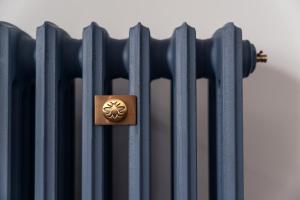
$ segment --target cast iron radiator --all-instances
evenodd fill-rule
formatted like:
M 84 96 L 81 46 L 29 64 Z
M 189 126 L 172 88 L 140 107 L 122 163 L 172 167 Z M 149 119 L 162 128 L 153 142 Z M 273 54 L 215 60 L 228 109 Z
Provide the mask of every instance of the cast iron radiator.
M 81 165 L 81 197 L 75 199 L 90 200 L 111 200 L 111 182 L 110 139 L 111 125 L 96 125 L 94 121 L 94 96 L 99 95 L 111 95 L 111 83 L 114 78 L 124 78 L 129 80 L 129 95 L 136 96 L 136 125 L 128 125 L 129 133 L 128 200 L 150 200 L 150 145 L 151 137 L 150 114 L 150 81 L 160 78 L 171 79 L 172 93 L 171 170 L 171 198 L 175 200 L 197 200 L 197 166 L 196 79 L 205 78 L 209 80 L 209 184 L 211 200 L 243 200 L 243 130 L 242 79 L 254 71 L 257 59 L 255 47 L 248 40 L 242 40 L 242 30 L 230 22 L 216 31 L 212 38 L 203 40 L 197 39 L 195 29 L 185 23 L 174 30 L 172 37 L 163 41 L 151 38 L 149 29 L 139 23 L 130 29 L 128 39 L 120 40 L 110 38 L 105 29 L 93 23 L 84 29 L 81 40 L 71 38 L 65 31 L 48 22 L 37 28 L 35 40 L 13 25 L 1 21 L 0 29 L 0 200 L 75 200 L 74 139 L 74 78 L 82 78 L 82 122 Z

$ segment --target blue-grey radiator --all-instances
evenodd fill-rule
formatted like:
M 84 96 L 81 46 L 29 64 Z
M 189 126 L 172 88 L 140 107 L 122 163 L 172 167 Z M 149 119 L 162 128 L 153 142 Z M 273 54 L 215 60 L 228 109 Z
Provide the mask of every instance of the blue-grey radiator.
M 84 29 L 82 39 L 73 39 L 63 30 L 48 22 L 37 28 L 35 40 L 16 27 L 1 21 L 0 29 L 0 200 L 108 200 L 112 199 L 111 125 L 97 125 L 94 121 L 94 99 L 96 95 L 112 95 L 112 80 L 116 78 L 125 78 L 129 80 L 129 89 L 128 94 L 136 97 L 136 124 L 126 126 L 129 130 L 128 151 L 128 196 L 123 199 L 136 200 L 151 200 L 150 149 L 151 134 L 150 115 L 150 82 L 155 79 L 166 78 L 171 80 L 172 96 L 171 162 L 171 200 L 197 200 L 197 162 L 196 79 L 205 78 L 209 80 L 209 187 L 211 200 L 244 200 L 243 183 L 243 130 L 242 79 L 254 71 L 256 63 L 256 50 L 250 42 L 242 39 L 241 29 L 230 23 L 216 31 L 212 38 L 204 40 L 196 39 L 196 30 L 185 23 L 176 29 L 170 39 L 160 40 L 151 38 L 149 29 L 139 24 L 130 29 L 128 39 L 117 40 L 110 37 L 105 29 L 93 23 Z M 81 145 L 75 146 L 74 78 L 82 78 L 82 135 Z M 75 148 L 80 148 L 81 156 L 79 174 L 75 169 Z M 80 175 L 80 187 L 75 189 L 75 177 Z

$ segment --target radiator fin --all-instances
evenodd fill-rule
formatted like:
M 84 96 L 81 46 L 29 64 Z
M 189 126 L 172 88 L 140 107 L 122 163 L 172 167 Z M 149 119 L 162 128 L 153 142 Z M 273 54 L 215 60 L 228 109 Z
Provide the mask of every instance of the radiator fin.
M 197 200 L 197 163 L 197 145 L 196 104 L 196 36 L 195 29 L 184 23 L 182 26 L 176 29 L 173 35 L 171 44 L 172 56 L 173 80 L 173 109 L 172 113 L 173 121 L 173 131 L 172 135 L 173 147 L 173 196 L 174 200 L 181 200 L 186 199 L 193 200 Z
M 150 200 L 150 43 L 150 33 L 148 29 L 140 24 L 130 29 L 129 38 L 129 78 L 129 86 L 130 94 L 137 96 L 137 126 L 129 126 L 129 200 Z
M 108 77 L 105 54 L 107 38 L 107 34 L 105 30 L 94 23 L 84 29 L 82 49 L 82 62 L 83 96 L 83 114 L 82 118 L 83 122 L 82 129 L 82 199 L 87 200 L 104 200 L 109 199 L 110 191 L 110 182 L 108 177 L 109 173 L 109 166 L 110 162 L 107 157 L 109 157 L 109 144 L 111 132 L 111 127 L 105 126 L 94 126 L 94 95 L 100 95 L 109 94 L 111 90 L 111 82 Z
M 67 33 L 57 27 L 53 24 L 47 22 L 37 29 L 36 52 L 36 113 L 35 166 L 35 199 L 45 199 L 49 200 L 66 199 L 73 199 L 74 185 L 74 172 L 73 155 L 74 127 L 73 120 L 74 96 L 72 79 L 67 76 L 67 71 L 70 67 L 62 56 L 64 51 L 69 51 L 65 47 L 65 41 L 69 39 Z
M 13 25 L 1 21 L 0 26 L 0 110 L 0 158 L 1 162 L 0 169 L 0 199 L 7 200 L 23 199 L 28 200 L 33 198 L 34 185 L 33 178 L 33 169 L 34 163 L 33 148 L 34 144 L 33 140 L 34 134 L 34 64 L 33 58 L 34 41 L 31 37 Z
M 242 69 L 242 37 L 240 29 L 229 23 L 215 33 L 213 39 L 213 57 L 214 79 L 210 80 L 209 95 L 210 130 L 209 134 L 210 138 L 210 193 L 212 199 L 221 200 L 243 200 L 243 151 L 242 124 L 243 120 L 242 115 L 242 80 L 243 74 Z

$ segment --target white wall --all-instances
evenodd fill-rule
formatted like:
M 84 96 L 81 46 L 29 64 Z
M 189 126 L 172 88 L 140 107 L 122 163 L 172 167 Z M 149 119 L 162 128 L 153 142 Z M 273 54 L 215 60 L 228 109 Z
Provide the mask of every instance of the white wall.
M 243 36 L 255 44 L 258 49 L 263 49 L 269 56 L 269 62 L 265 64 L 259 64 L 256 71 L 244 83 L 244 102 L 245 184 L 246 200 L 300 200 L 300 58 L 300 0 L 212 0 L 208 1 L 174 0 L 110 0 L 86 1 L 56 0 L 0 0 L 0 20 L 11 22 L 34 36 L 35 28 L 40 25 L 46 20 L 54 22 L 75 37 L 80 39 L 83 28 L 93 21 L 106 28 L 112 37 L 119 38 L 124 38 L 128 36 L 128 29 L 140 21 L 150 28 L 152 36 L 158 38 L 165 38 L 170 36 L 174 28 L 178 26 L 185 21 L 197 29 L 197 36 L 203 38 L 210 37 L 216 29 L 221 27 L 227 22 L 232 21 L 243 29 Z M 162 102 L 156 101 L 152 104 L 159 108 L 154 110 L 153 119 L 157 119 L 155 126 L 155 137 L 160 147 L 165 147 L 164 141 L 168 141 L 168 122 L 164 122 L 167 118 L 161 115 L 161 110 L 168 110 Z M 206 136 L 202 131 L 199 135 L 199 146 L 201 143 L 199 158 L 199 179 L 205 180 L 207 168 L 201 161 L 206 161 Z M 156 180 L 156 191 L 163 192 L 162 187 L 166 182 Z M 204 116 L 206 102 L 199 101 L 201 112 L 199 116 Z M 199 93 L 205 95 L 205 81 L 201 81 Z M 160 149 L 153 152 L 159 159 L 160 152 L 169 152 L 165 149 Z M 163 94 L 165 89 L 155 87 L 155 94 Z M 201 196 L 208 196 L 205 192 L 207 188 L 201 185 Z M 161 173 L 160 168 L 153 166 L 155 173 Z M 203 125 L 207 122 L 201 117 L 198 122 Z M 161 165 L 164 173 L 168 168 Z M 158 132 L 165 133 L 159 136 Z

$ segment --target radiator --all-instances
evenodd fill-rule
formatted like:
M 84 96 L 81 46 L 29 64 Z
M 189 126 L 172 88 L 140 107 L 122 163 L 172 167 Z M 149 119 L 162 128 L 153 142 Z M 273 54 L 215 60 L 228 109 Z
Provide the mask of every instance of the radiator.
M 112 125 L 99 125 L 95 123 L 95 96 L 112 95 L 112 79 L 125 78 L 129 80 L 129 95 L 135 97 L 135 123 L 127 125 L 129 132 L 128 200 L 151 200 L 150 149 L 151 134 L 150 115 L 150 82 L 156 79 L 166 78 L 171 80 L 172 90 L 172 99 L 170 103 L 172 107 L 171 156 L 171 198 L 175 200 L 197 200 L 197 152 L 196 79 L 203 78 L 209 79 L 209 186 L 210 200 L 244 200 L 243 183 L 243 109 L 242 79 L 254 71 L 257 60 L 255 47 L 248 40 L 242 40 L 242 31 L 231 22 L 216 31 L 210 39 L 197 39 L 195 29 L 186 23 L 175 29 L 171 38 L 162 40 L 151 38 L 149 29 L 139 23 L 130 29 L 128 39 L 120 40 L 111 38 L 104 28 L 92 23 L 83 30 L 82 39 L 73 39 L 64 30 L 49 22 L 37 28 L 35 40 L 18 28 L 5 22 L 0 22 L 0 29 L 0 194 L 0 200 L 70 200 L 74 199 L 91 200 L 111 200 L 111 152 L 110 147 L 111 133 Z M 82 129 L 80 185 L 81 197 L 75 196 L 75 165 L 74 152 L 76 148 L 74 141 L 75 124 L 74 119 L 74 78 L 82 78 Z

